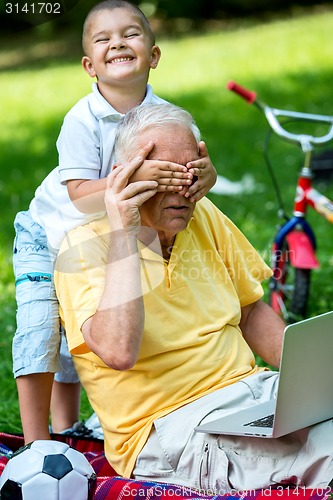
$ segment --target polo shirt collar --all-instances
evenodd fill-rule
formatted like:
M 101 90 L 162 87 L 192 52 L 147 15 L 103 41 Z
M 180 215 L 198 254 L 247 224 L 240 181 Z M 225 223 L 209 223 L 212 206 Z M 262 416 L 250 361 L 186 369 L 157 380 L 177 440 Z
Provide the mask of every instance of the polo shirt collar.
M 168 265 L 171 270 L 176 266 L 182 255 L 182 252 L 188 248 L 192 239 L 192 230 L 190 226 L 193 219 L 192 217 L 188 225 L 184 230 L 177 233 Z M 143 242 L 138 239 L 138 244 L 139 252 L 141 260 L 147 260 L 156 261 L 161 263 L 165 262 L 162 256 L 162 251 L 159 246 L 159 251 L 154 250 L 149 246 L 145 245 Z

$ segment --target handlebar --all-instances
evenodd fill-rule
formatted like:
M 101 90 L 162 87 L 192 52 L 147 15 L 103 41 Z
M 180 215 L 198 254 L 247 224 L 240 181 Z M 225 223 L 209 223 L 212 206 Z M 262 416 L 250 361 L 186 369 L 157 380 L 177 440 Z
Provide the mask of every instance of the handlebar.
M 244 99 L 250 104 L 254 102 L 256 102 L 257 98 L 256 92 L 252 91 L 250 91 L 241 86 L 235 82 L 231 81 L 227 84 L 227 88 L 232 91 L 236 93 Z
M 305 152 L 312 150 L 314 145 L 322 145 L 329 142 L 333 139 L 333 116 L 319 115 L 278 109 L 269 107 L 268 105 L 258 98 L 256 92 L 248 90 L 232 81 L 227 84 L 227 88 L 240 96 L 250 104 L 254 103 L 264 114 L 269 124 L 275 133 L 289 142 L 299 143 L 304 153 Z M 304 121 L 324 123 L 330 124 L 328 133 L 322 136 L 312 136 L 308 134 L 297 134 L 289 132 L 285 129 L 277 118 L 278 117 L 284 117 L 291 118 L 295 120 Z

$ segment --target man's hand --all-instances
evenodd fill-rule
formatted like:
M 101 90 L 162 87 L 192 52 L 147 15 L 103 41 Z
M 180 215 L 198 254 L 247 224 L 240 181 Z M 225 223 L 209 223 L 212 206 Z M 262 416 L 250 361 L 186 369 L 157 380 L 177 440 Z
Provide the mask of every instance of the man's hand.
M 130 177 L 142 164 L 144 160 L 143 149 L 138 156 L 127 164 L 118 166 L 108 175 L 105 196 L 105 204 L 110 226 L 110 245 L 107 262 L 104 288 L 98 308 L 93 316 L 86 320 L 82 327 L 82 332 L 87 346 L 104 361 L 106 365 L 117 370 L 126 370 L 132 367 L 135 363 L 139 354 L 142 339 L 144 324 L 144 308 L 142 294 L 140 259 L 138 254 L 137 235 L 140 229 L 140 206 L 156 193 L 158 183 L 154 181 L 145 181 L 129 182 Z
M 112 172 L 108 175 L 105 196 L 105 204 L 110 224 L 111 231 L 123 230 L 136 233 L 140 230 L 140 206 L 157 193 L 158 182 L 154 180 L 145 180 L 133 182 L 128 182 L 134 173 L 141 167 L 145 159 L 144 155 L 145 151 L 141 150 L 138 156 L 125 165 L 115 166 Z

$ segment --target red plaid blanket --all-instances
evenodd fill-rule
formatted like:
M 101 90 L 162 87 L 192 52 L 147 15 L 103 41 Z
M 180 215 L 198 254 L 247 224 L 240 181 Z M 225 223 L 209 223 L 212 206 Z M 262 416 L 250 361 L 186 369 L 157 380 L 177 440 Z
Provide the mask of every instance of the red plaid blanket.
M 128 479 L 117 476 L 107 461 L 104 454 L 104 443 L 98 440 L 71 438 L 57 435 L 53 438 L 65 442 L 84 454 L 93 467 L 97 475 L 97 485 L 94 500 L 127 500 L 150 500 L 233 500 L 313 500 L 326 500 L 330 496 L 327 491 L 322 489 L 314 490 L 294 489 L 278 490 L 271 488 L 260 491 L 236 492 L 232 495 L 214 495 L 202 494 L 192 489 L 177 485 Z M 23 445 L 23 436 L 0 433 L 0 476 L 8 460 L 5 448 L 15 451 Z

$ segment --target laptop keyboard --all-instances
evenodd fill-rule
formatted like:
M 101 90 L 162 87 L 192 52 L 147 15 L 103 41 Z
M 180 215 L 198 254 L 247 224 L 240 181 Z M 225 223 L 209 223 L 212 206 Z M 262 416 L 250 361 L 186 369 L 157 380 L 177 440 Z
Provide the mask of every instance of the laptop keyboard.
M 267 416 L 245 424 L 244 425 L 244 426 L 248 426 L 265 427 L 272 427 L 273 425 L 274 418 L 274 414 L 272 414 Z

